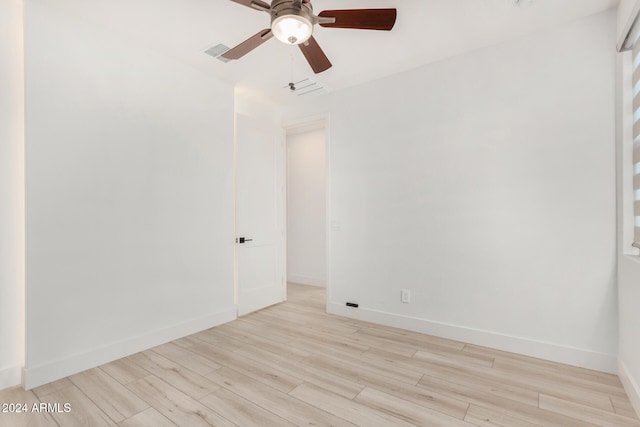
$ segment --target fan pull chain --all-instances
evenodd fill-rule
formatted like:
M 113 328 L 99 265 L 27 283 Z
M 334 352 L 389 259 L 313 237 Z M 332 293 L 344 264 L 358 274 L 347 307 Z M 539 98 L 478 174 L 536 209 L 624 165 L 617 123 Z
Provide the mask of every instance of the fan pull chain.
M 290 50 L 290 65 L 291 63 L 290 72 L 290 80 L 289 87 L 291 91 L 295 91 L 296 90 L 294 80 L 294 55 L 293 57 L 294 51 L 294 47 L 292 46 Z

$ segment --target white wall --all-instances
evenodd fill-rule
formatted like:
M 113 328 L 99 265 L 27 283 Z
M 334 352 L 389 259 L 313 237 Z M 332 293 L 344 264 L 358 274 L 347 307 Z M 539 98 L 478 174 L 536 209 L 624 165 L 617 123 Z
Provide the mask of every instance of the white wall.
M 289 119 L 331 110 L 330 159 L 332 241 L 329 311 L 605 371 L 616 371 L 617 318 L 615 276 L 615 51 L 615 17 L 612 11 L 568 24 L 334 94 L 318 105 L 296 106 L 288 111 Z M 400 303 L 401 288 L 411 289 L 412 303 Z M 359 310 L 346 310 L 345 301 L 359 302 Z
M 636 410 L 640 415 L 640 340 L 638 334 L 640 330 L 640 259 L 637 254 L 637 250 L 631 248 L 634 231 L 632 175 L 633 177 L 632 154 L 633 147 L 632 134 L 632 94 L 631 63 L 630 52 L 618 55 L 617 89 L 619 102 L 616 106 L 618 122 L 618 249 L 618 294 L 619 316 L 619 375 Z M 624 37 L 622 29 L 628 21 L 637 0 L 622 0 L 618 9 L 618 36 Z
M 318 129 L 296 129 L 287 133 L 287 281 L 316 286 L 326 286 L 326 280 L 326 149 L 324 124 Z
M 623 33 L 627 30 L 625 28 L 630 19 L 633 14 L 633 10 L 637 7 L 640 2 L 637 0 L 620 0 L 617 10 L 617 34 L 618 40 L 624 37 Z
M 0 249 L 0 389 L 19 384 L 24 355 L 23 349 L 24 345 L 24 67 L 22 1 L 16 0 L 0 1 Z
M 203 73 L 109 33 L 83 23 L 82 16 L 72 18 L 57 10 L 52 2 L 26 2 L 27 237 L 27 347 L 25 386 L 29 388 L 119 357 L 235 318 L 233 294 L 233 89 Z

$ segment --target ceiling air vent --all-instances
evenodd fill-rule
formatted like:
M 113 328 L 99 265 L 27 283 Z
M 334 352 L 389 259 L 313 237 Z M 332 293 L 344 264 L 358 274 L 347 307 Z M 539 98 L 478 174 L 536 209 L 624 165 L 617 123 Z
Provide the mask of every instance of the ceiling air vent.
M 219 56 L 229 50 L 229 47 L 223 44 L 217 44 L 204 51 L 204 53 L 213 57 L 225 63 L 230 61 L 230 59 L 225 58 L 221 56 Z
M 308 96 L 324 94 L 329 92 L 319 83 L 309 78 L 304 79 L 294 83 L 290 83 L 282 87 L 285 89 L 293 93 L 298 96 Z

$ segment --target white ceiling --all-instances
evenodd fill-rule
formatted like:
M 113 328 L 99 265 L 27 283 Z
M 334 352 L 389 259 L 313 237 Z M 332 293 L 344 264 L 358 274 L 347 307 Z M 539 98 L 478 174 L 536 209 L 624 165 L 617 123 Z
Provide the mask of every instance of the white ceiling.
M 133 44 L 141 44 L 214 75 L 246 91 L 251 91 L 279 102 L 286 102 L 292 98 L 284 86 L 291 80 L 292 68 L 294 81 L 311 77 L 332 92 L 525 34 L 529 32 L 594 14 L 617 5 L 618 0 L 521 0 L 519 5 L 513 0 L 312 0 L 316 14 L 326 9 L 372 8 L 396 7 L 399 11 L 396 25 L 392 32 L 338 29 L 315 27 L 314 35 L 333 64 L 332 69 L 314 76 L 298 48 L 284 45 L 274 38 L 239 60 L 225 63 L 202 53 L 219 42 L 232 47 L 269 25 L 269 15 L 226 0 L 57 0 L 52 3 L 90 24 L 99 26 L 124 38 Z

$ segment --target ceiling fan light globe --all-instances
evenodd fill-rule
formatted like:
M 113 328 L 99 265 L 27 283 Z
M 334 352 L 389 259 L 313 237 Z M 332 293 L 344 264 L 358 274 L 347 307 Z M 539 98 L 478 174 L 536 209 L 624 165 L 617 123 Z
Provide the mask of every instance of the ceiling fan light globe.
M 312 36 L 313 25 L 310 20 L 303 16 L 293 15 L 284 15 L 273 20 L 271 28 L 275 37 L 282 42 L 289 45 L 294 45 L 306 42 Z

